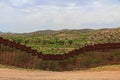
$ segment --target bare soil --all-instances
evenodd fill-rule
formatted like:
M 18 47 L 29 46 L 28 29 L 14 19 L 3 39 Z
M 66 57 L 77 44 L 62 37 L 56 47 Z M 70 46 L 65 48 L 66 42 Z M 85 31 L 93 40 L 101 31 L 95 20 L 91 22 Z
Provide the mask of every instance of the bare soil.
M 60 72 L 44 71 L 39 71 L 33 70 L 35 71 L 27 70 L 11 69 L 1 68 L 0 71 L 0 80 L 120 80 L 120 71 L 70 71 Z

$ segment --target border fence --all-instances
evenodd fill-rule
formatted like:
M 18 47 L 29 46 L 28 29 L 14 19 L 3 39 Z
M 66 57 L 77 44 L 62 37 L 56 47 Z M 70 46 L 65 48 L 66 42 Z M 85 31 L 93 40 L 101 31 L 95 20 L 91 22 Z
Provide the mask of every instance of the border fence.
M 6 47 L 6 48 L 11 47 L 9 48 L 13 48 L 17 50 L 25 52 L 25 54 L 29 53 L 33 55 L 31 56 L 37 56 L 37 58 L 40 58 L 44 60 L 62 60 L 67 59 L 71 57 L 73 57 L 80 54 L 84 54 L 85 52 L 94 51 L 100 50 L 115 49 L 119 49 L 120 47 L 120 42 L 112 43 L 100 43 L 91 45 L 87 45 L 83 47 L 81 47 L 72 51 L 68 52 L 69 53 L 59 54 L 45 54 L 41 52 L 36 51 L 38 50 L 32 49 L 32 48 L 25 45 L 23 45 L 19 43 L 14 41 L 10 41 L 9 39 L 5 39 L 2 37 L 0 37 L 0 50 L 2 50 L 2 45 Z M 0 56 L 4 56 L 4 58 L 8 57 L 7 58 L 10 56 L 7 56 L 9 54 L 5 54 Z

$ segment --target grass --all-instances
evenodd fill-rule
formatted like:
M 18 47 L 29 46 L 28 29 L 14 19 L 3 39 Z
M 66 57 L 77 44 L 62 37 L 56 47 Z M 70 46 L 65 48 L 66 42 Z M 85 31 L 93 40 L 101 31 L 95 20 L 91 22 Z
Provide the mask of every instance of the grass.
M 105 66 L 99 66 L 100 67 L 90 68 L 90 69 L 85 70 L 85 71 L 120 71 L 120 64 L 119 65 L 105 65 Z M 2 65 L 2 64 L 0 64 L 0 68 L 3 68 L 3 69 L 17 69 L 17 70 L 42 71 L 40 69 L 26 69 L 26 68 L 19 68 L 19 67 L 15 67 L 15 66 L 7 66 L 7 65 Z M 81 72 L 82 70 L 80 70 Z M 83 71 L 84 71 L 84 70 Z
M 0 68 L 4 68 L 13 69 L 24 69 L 26 68 L 21 68 L 10 65 L 8 66 L 9 65 L 4 65 L 0 64 Z
M 15 68 L 13 69 L 17 68 L 17 67 L 4 65 L 0 64 L 0 68 L 9 68 L 10 69 Z
M 109 65 L 101 66 L 93 68 L 88 69 L 87 71 L 120 71 L 120 64 L 118 65 Z
M 35 69 L 23 68 L 17 67 L 10 65 L 12 66 L 8 65 L 10 66 L 6 65 L 4 65 L 0 64 L 0 69 L 11 69 L 22 70 L 33 71 L 37 71 L 35 70 L 40 71 L 42 70 L 39 69 Z

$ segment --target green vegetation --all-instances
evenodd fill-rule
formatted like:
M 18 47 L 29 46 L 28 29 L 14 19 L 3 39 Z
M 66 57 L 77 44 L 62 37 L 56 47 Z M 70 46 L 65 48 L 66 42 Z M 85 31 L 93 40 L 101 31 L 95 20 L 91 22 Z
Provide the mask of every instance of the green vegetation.
M 3 37 L 11 40 L 15 40 L 17 42 L 21 42 L 19 43 L 24 44 L 33 48 L 33 49 L 37 49 L 37 50 L 46 54 L 61 54 L 66 53 L 70 51 L 85 45 L 90 44 L 100 43 L 111 42 L 116 42 L 120 41 L 120 28 L 115 28 L 117 29 L 109 29 L 93 30 L 86 29 L 84 30 L 69 30 L 53 31 L 41 31 L 30 33 L 18 34 L 14 34 L 10 33 L 0 34 L 0 36 L 4 36 Z
M 97 71 L 103 70 L 109 68 L 108 66 L 104 67 L 98 67 L 96 66 L 113 65 L 118 64 L 120 64 L 120 49 L 113 49 L 93 51 L 89 52 L 85 52 L 84 54 L 80 54 L 76 56 L 72 57 L 68 58 L 70 59 L 61 60 L 57 61 L 59 60 L 53 61 L 55 60 L 42 60 L 41 58 L 37 58 L 37 56 L 32 56 L 31 54 L 20 51 L 13 48 L 8 47 L 1 45 L 0 56 L 0 60 L 1 64 L 13 65 L 19 67 L 27 68 L 31 68 L 43 70 L 61 71 L 72 70 L 99 70 Z M 86 31 L 72 30 L 68 30 L 52 32 L 47 33 L 43 32 L 30 33 L 22 34 L 9 34 L 11 33 L 1 34 L 0 36 L 2 36 L 5 38 L 19 42 L 28 46 L 30 46 L 34 49 L 36 49 L 45 53 L 46 54 L 62 54 L 69 51 L 85 45 L 90 44 L 100 43 L 113 42 L 120 42 L 120 28 L 116 28 L 118 29 L 110 29 L 104 30 L 106 29 L 98 30 L 90 30 Z M 120 69 L 118 65 L 115 69 L 116 70 Z M 110 69 L 112 69 L 111 67 Z M 96 67 L 98 68 L 95 68 Z
M 15 69 L 17 67 L 11 66 L 9 66 L 0 64 L 0 68 L 4 68 Z

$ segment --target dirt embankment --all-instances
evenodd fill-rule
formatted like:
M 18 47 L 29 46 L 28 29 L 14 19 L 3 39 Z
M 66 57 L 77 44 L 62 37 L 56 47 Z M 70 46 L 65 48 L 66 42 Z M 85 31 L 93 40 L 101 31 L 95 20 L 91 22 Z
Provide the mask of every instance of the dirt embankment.
M 73 71 L 63 72 L 59 72 L 43 71 L 34 71 L 24 70 L 8 69 L 0 69 L 0 80 L 120 80 L 120 71 L 100 71 L 102 72 L 92 71 L 93 72 L 89 71 Z

